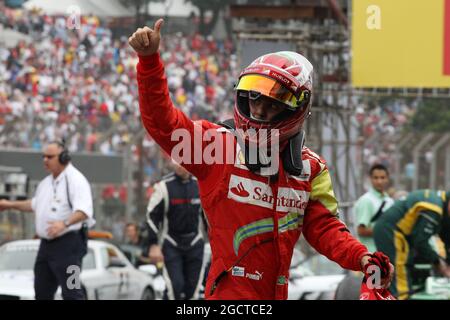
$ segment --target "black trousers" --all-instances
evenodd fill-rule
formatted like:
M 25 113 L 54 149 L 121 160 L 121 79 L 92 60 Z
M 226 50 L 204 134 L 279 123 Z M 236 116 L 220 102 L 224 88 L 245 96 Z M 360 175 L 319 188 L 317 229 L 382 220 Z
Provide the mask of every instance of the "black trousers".
M 173 299 L 178 300 L 183 299 L 188 300 L 194 298 L 194 294 L 199 290 L 198 286 L 202 284 L 204 273 L 203 258 L 204 246 L 204 242 L 201 240 L 191 247 L 176 247 L 168 241 L 165 241 L 163 245 L 164 265 L 165 270 L 164 275 L 166 282 L 166 290 L 164 295 L 164 299 Z
M 62 296 L 64 300 L 82 300 L 86 299 L 84 292 L 81 287 L 80 277 L 82 259 L 87 251 L 87 242 L 83 235 L 80 231 L 74 231 L 52 240 L 41 239 L 39 248 L 34 268 L 35 281 L 34 279 L 35 298 L 38 300 L 53 300 L 59 285 L 62 290 Z

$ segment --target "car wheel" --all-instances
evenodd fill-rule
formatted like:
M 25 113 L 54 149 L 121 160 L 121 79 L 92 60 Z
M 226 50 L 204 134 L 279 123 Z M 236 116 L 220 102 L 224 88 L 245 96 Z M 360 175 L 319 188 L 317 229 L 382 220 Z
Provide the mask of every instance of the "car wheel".
M 141 299 L 142 300 L 153 300 L 155 299 L 155 295 L 153 289 L 147 287 L 142 294 Z

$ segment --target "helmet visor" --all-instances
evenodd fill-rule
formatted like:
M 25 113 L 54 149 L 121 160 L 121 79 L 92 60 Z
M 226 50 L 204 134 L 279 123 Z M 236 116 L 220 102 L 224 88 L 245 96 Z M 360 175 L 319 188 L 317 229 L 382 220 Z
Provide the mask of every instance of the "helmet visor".
M 286 105 L 290 110 L 295 110 L 303 105 L 301 102 L 304 97 L 303 93 L 298 100 L 293 93 L 279 82 L 271 78 L 260 75 L 252 74 L 242 76 L 235 90 L 244 90 L 250 92 L 257 92 L 263 95 L 276 100 Z

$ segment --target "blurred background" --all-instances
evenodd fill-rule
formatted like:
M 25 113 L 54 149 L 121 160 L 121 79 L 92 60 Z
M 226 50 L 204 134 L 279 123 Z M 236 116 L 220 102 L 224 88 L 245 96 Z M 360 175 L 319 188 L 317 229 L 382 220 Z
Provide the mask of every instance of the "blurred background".
M 97 229 L 110 231 L 117 240 L 123 239 L 124 225 L 130 221 L 144 223 L 147 203 L 152 191 L 152 184 L 168 172 L 168 159 L 145 131 L 140 122 L 135 68 L 137 58 L 128 45 L 128 38 L 138 26 L 151 26 L 160 16 L 165 19 L 161 52 L 165 65 L 173 101 L 193 119 L 224 120 L 233 116 L 233 86 L 241 69 L 262 53 L 287 49 L 305 54 L 315 67 L 312 117 L 306 122 L 307 145 L 327 160 L 340 206 L 341 218 L 353 229 L 352 204 L 369 186 L 367 171 L 373 163 L 383 163 L 391 172 L 390 194 L 420 188 L 450 189 L 450 0 L 433 0 L 424 12 L 420 1 L 280 0 L 160 0 L 56 0 L 2 0 L 0 4 L 0 198 L 24 199 L 32 195 L 38 182 L 46 175 L 41 160 L 41 148 L 49 141 L 65 138 L 75 164 L 92 182 Z M 0 244 L 11 240 L 34 237 L 33 215 L 3 211 L 0 215 Z

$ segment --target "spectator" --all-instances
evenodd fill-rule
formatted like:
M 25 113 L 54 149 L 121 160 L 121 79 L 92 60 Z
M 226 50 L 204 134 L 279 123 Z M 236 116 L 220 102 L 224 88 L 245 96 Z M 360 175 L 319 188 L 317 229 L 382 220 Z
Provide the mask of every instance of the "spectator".
M 148 253 L 149 249 L 147 243 L 148 242 L 145 236 L 141 231 L 137 223 L 127 223 L 125 227 L 125 243 L 127 250 L 124 252 L 128 253 L 128 257 L 134 266 L 138 267 L 143 264 L 147 264 L 151 262 L 148 258 Z
M 367 192 L 356 201 L 354 208 L 354 214 L 356 217 L 357 233 L 360 241 L 372 252 L 376 251 L 376 247 L 373 238 L 373 227 L 379 216 L 393 204 L 393 199 L 389 197 L 386 191 L 389 183 L 389 174 L 387 169 L 384 165 L 376 164 L 371 167 L 369 172 L 370 176 L 371 186 Z

